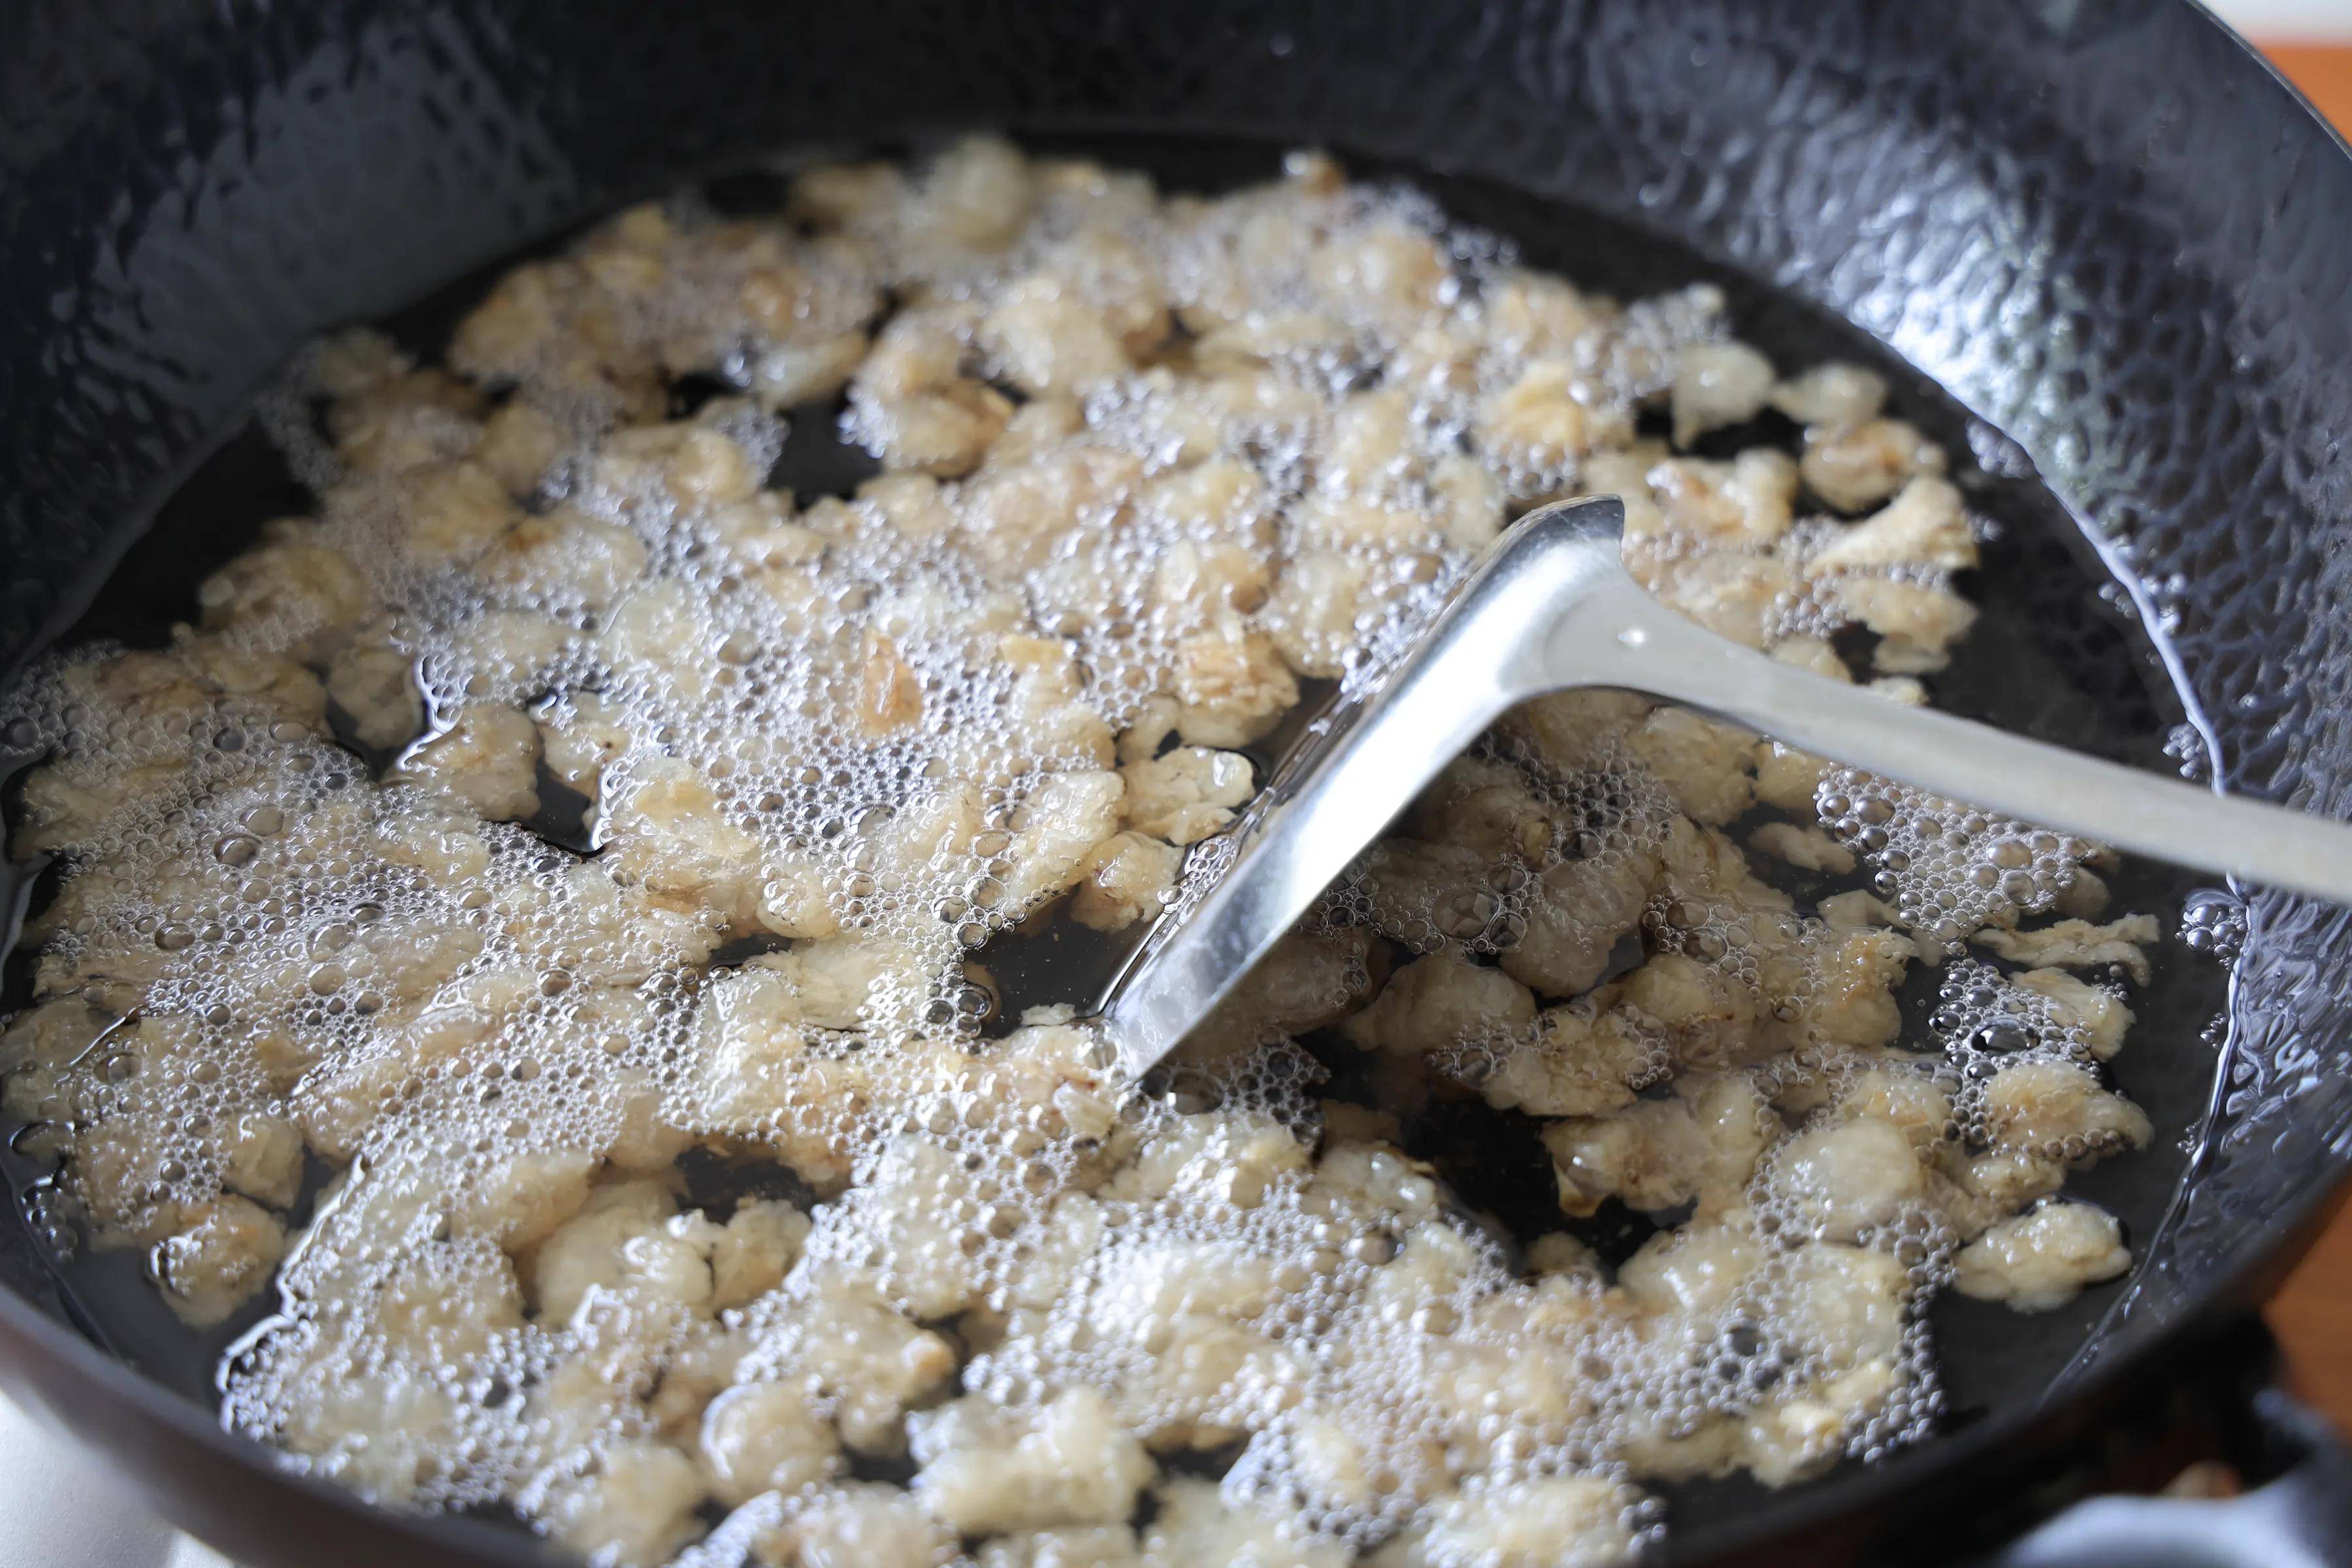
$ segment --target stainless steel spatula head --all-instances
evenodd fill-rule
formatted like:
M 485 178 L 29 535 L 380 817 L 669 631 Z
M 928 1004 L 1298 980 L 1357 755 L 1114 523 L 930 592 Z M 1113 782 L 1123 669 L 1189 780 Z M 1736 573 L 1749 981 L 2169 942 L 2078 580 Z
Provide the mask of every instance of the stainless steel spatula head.
M 1675 700 L 1822 757 L 1901 781 L 1957 801 L 2179 864 L 2352 904 L 2352 827 L 2207 790 L 1886 699 L 1791 667 L 1706 630 L 1649 596 L 1622 565 L 1622 506 L 1614 497 L 1559 502 L 1528 514 L 1507 533 L 1417 645 L 1273 802 L 1252 817 L 1230 869 L 1189 915 L 1158 931 L 1113 992 L 1102 1021 L 1126 1070 L 1139 1076 L 1181 1043 L 1438 773 L 1509 708 L 1534 696 L 1573 688 L 1614 687 Z

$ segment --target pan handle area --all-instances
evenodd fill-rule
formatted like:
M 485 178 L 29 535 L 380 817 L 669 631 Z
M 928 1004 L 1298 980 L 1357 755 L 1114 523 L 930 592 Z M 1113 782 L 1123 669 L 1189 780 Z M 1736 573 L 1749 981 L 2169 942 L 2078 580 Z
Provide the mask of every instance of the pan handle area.
M 2076 1503 L 1985 1562 L 1979 1568 L 2338 1568 L 2352 1562 L 2352 1450 L 2327 1419 L 2273 1384 L 2253 1392 L 2248 1411 L 2258 1446 L 2287 1467 L 2273 1479 L 2233 1498 L 2210 1500 L 2167 1497 L 2099 1497 Z

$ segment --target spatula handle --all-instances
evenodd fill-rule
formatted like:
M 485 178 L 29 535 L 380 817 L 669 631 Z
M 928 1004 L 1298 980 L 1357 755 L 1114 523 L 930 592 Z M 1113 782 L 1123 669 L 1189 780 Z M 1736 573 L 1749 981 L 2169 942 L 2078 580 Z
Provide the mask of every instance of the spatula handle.
M 1912 707 L 1780 662 L 1706 631 L 1636 590 L 1611 595 L 1614 634 L 1604 649 L 1581 636 L 1551 653 L 1561 685 L 1621 685 L 1675 700 L 1759 731 L 1794 748 L 1919 787 L 1952 800 L 2175 864 L 2352 904 L 2352 826 L 2107 762 L 1928 709 Z

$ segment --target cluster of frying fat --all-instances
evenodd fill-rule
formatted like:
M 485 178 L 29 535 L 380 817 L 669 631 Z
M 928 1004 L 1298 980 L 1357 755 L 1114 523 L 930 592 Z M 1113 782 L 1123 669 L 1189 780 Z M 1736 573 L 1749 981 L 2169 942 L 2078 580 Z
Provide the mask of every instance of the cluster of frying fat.
M 1951 587 L 1977 540 L 1943 456 L 1852 365 L 1781 376 L 1698 287 L 1624 306 L 1527 267 L 1408 192 L 1349 186 L 1327 158 L 1294 157 L 1278 182 L 1209 200 L 980 138 L 923 164 L 807 168 L 773 218 L 642 207 L 504 277 L 429 368 L 362 331 L 321 344 L 269 416 L 319 500 L 211 578 L 167 648 L 78 653 L 11 698 L 9 743 L 47 759 L 25 780 L 13 853 L 59 857 L 58 892 L 36 921 L 37 995 L 0 1044 L 8 1107 L 62 1163 L 43 1215 L 57 1243 L 143 1247 L 166 1300 L 198 1326 L 278 1295 L 223 1365 L 227 1422 L 389 1503 L 506 1506 L 600 1563 L 1032 1565 L 1234 1563 L 1501 1568 L 1614 1560 L 1661 1528 L 1638 1483 L 1744 1469 L 1779 1484 L 1921 1433 L 1938 1408 L 1920 1311 L 1938 1288 L 2045 1307 L 2128 1264 L 2112 1218 L 2056 1195 L 2068 1169 L 2147 1139 L 2147 1121 L 2100 1079 L 2131 1017 L 2117 991 L 2071 971 L 2144 963 L 2145 916 L 2101 925 L 2094 847 L 1851 774 L 1685 711 L 1609 692 L 1530 703 L 1456 763 L 1227 1007 L 1164 1086 L 1124 1087 L 1071 1005 L 995 1022 L 982 945 L 1059 922 L 1139 931 L 1219 864 L 1262 779 L 1252 752 L 1307 701 L 1369 681 L 1517 513 L 1559 493 L 1623 494 L 1629 562 L 1661 596 L 1719 631 L 1837 680 L 1858 677 L 1828 639 L 1856 626 L 1886 700 L 1916 703 L 1974 614 Z M 1541 1131 L 1564 1223 L 1521 1247 L 1480 1223 L 1404 1142 L 1427 1107 L 1481 1102 Z M 793 419 L 830 405 L 881 476 L 805 508 L 765 483 Z M 1607 1203 L 1655 1218 L 1657 1235 L 1612 1265 L 1570 1233 Z M 1893 991 L 1914 965 L 1945 966 L 1930 1034 L 1906 1041 Z M 1771 408 L 1802 429 L 1801 450 L 1690 448 Z M 1304 1036 L 1370 1090 L 1337 1100 Z M 668 418 L 683 377 L 736 390 Z

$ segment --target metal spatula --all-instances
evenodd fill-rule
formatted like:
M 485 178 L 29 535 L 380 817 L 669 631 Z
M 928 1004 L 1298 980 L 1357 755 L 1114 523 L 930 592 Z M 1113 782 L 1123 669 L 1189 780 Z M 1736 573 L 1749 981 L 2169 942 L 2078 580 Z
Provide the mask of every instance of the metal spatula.
M 1548 505 L 1516 523 L 1425 636 L 1281 800 L 1255 821 L 1230 869 L 1192 912 L 1155 939 L 1113 992 L 1103 1020 L 1125 1068 L 1139 1076 L 1182 1041 L 1428 782 L 1506 710 L 1527 699 L 1571 688 L 1616 687 L 1674 700 L 1812 753 L 1986 809 L 2184 866 L 2352 904 L 2352 827 L 2107 763 L 1810 674 L 1711 633 L 1653 598 L 1626 573 L 1619 555 L 1624 510 L 1613 497 Z

